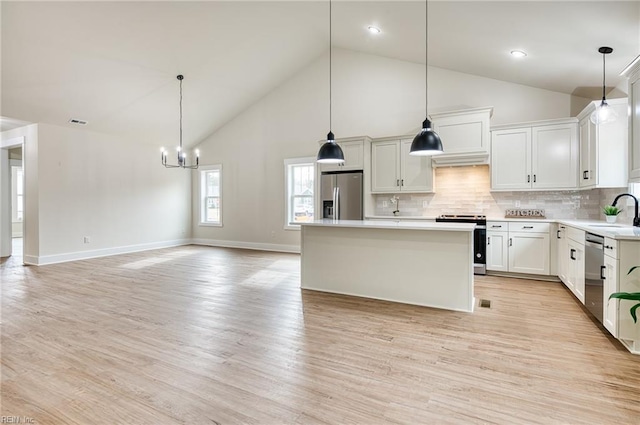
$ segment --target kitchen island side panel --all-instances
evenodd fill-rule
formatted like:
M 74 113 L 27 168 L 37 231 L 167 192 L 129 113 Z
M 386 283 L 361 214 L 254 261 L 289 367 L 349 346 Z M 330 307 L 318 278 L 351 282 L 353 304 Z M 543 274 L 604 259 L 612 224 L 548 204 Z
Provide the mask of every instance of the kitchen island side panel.
M 473 231 L 410 230 L 400 229 L 302 226 L 301 251 L 301 288 L 405 303 L 459 311 L 473 311 Z

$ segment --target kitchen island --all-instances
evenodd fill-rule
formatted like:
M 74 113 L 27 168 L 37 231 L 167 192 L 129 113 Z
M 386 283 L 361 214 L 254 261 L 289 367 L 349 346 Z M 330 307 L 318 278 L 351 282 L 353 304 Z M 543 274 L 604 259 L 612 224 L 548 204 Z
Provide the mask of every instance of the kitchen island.
M 474 299 L 473 286 L 473 234 L 475 224 L 369 220 L 319 220 L 301 224 L 301 288 L 305 289 L 371 298 L 459 311 L 473 312 Z

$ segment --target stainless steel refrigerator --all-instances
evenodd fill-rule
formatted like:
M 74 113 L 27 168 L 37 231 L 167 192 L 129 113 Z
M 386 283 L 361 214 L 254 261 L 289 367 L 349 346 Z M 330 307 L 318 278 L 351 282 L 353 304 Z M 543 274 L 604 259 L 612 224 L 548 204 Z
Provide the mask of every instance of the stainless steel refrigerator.
M 321 176 L 321 189 L 323 218 L 346 220 L 363 220 L 363 175 L 362 171 L 356 171 L 354 172 L 324 172 Z

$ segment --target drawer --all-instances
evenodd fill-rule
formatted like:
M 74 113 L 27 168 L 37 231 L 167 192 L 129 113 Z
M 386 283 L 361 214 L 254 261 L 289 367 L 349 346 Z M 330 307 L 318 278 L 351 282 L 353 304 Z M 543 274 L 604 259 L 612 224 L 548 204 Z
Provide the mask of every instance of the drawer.
M 551 224 L 550 223 L 530 222 L 509 222 L 509 232 L 514 232 L 537 233 L 549 233 Z
M 618 251 L 617 242 L 615 239 L 605 238 L 604 246 L 604 250 L 605 254 L 606 255 L 615 259 L 618 259 Z
M 487 221 L 487 230 L 501 232 L 507 232 L 508 230 L 509 223 L 508 222 L 500 221 Z
M 567 226 L 565 230 L 566 230 L 566 232 L 567 238 L 572 240 L 582 245 L 584 245 L 585 241 L 585 232 L 582 230 Z

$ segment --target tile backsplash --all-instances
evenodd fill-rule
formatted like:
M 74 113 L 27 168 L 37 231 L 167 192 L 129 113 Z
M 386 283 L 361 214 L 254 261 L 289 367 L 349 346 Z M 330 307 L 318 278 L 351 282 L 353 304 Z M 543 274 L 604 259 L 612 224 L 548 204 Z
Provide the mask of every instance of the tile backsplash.
M 611 203 L 617 194 L 625 192 L 628 188 L 605 189 L 525 192 L 516 191 L 504 192 L 490 192 L 490 171 L 487 165 L 475 166 L 436 168 L 435 175 L 436 194 L 396 194 L 399 198 L 400 216 L 418 216 L 433 217 L 443 214 L 482 214 L 495 219 L 504 217 L 505 210 L 514 208 L 531 209 L 544 209 L 547 218 L 581 219 L 590 219 L 603 220 L 602 207 Z M 389 201 L 393 194 L 375 195 L 375 215 L 392 215 L 395 206 Z M 627 206 L 626 199 L 622 205 L 624 210 L 619 216 L 619 221 L 630 225 L 633 215 L 633 206 Z

